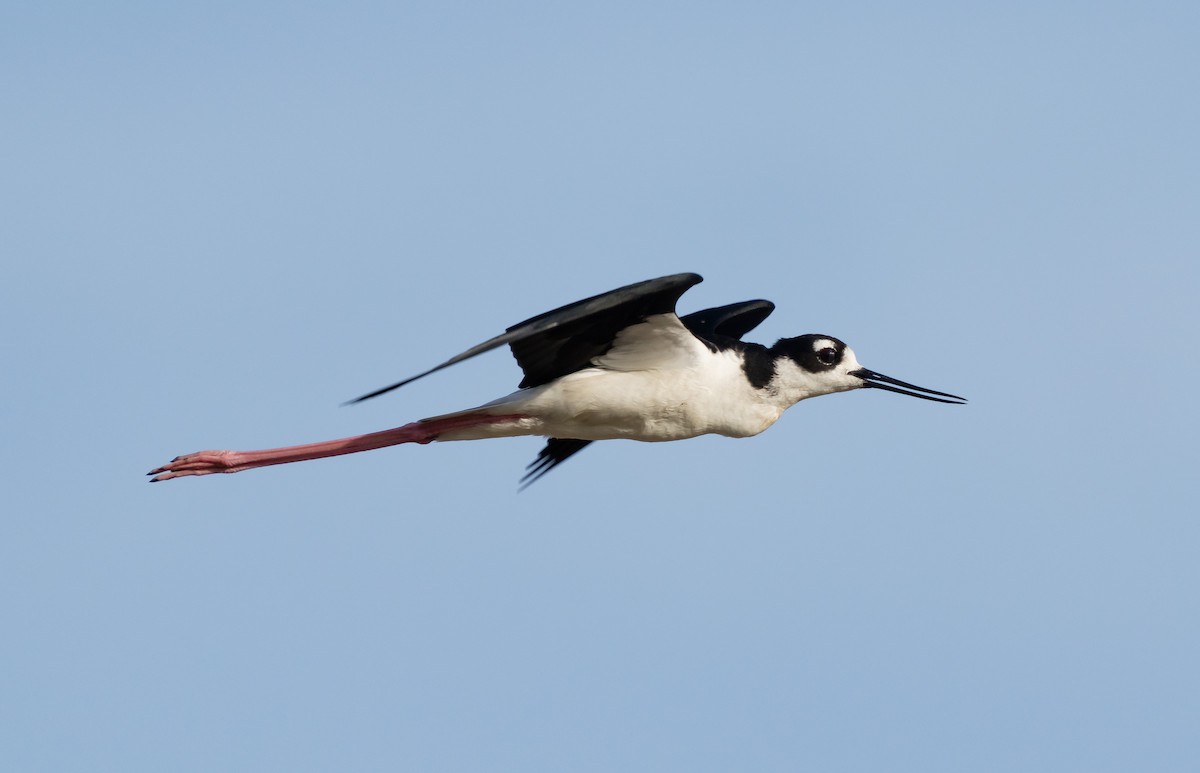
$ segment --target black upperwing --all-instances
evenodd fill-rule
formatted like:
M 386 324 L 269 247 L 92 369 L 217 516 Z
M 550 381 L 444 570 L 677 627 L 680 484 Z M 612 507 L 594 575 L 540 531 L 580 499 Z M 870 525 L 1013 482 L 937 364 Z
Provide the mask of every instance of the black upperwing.
M 538 386 L 588 366 L 593 358 L 607 352 L 619 331 L 652 315 L 673 312 L 677 299 L 689 288 L 703 280 L 695 273 L 681 273 L 633 284 L 579 301 L 534 317 L 511 327 L 504 333 L 480 344 L 422 373 L 351 400 L 348 404 L 360 402 L 381 395 L 445 368 L 505 344 L 509 345 L 524 374 L 520 388 Z
M 711 346 L 719 346 L 728 341 L 739 341 L 743 336 L 756 327 L 774 310 L 774 304 L 765 300 L 755 300 L 699 311 L 680 318 L 688 330 Z M 534 460 L 528 465 L 520 483 L 521 491 L 567 459 L 580 451 L 593 441 L 573 439 L 550 438 Z
M 755 328 L 771 314 L 775 307 L 772 302 L 764 300 L 753 300 L 700 311 L 681 317 L 681 321 L 689 331 L 703 340 L 717 344 L 723 339 L 730 339 L 740 341 L 742 337 Z

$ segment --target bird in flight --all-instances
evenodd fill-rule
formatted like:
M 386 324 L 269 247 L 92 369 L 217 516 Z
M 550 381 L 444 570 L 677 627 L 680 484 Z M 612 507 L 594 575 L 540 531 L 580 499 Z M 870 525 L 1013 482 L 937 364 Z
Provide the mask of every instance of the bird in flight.
M 524 488 L 595 440 L 671 441 L 712 433 L 737 438 L 757 435 L 775 423 L 787 408 L 806 398 L 861 388 L 876 388 L 942 403 L 964 404 L 965 398 L 899 381 L 862 367 L 847 344 L 829 335 L 809 334 L 779 340 L 771 347 L 740 340 L 775 309 L 771 301 L 753 300 L 678 316 L 674 308 L 684 291 L 703 280 L 697 273 L 682 273 L 636 283 L 538 315 L 424 372 L 349 401 L 357 404 L 494 348 L 508 344 L 524 375 L 517 391 L 481 406 L 420 420 L 392 429 L 336 440 L 258 451 L 202 451 L 181 456 L 150 472 L 152 483 L 186 476 L 239 472 L 255 468 L 365 451 L 400 444 L 535 435 L 549 438 L 520 482 Z

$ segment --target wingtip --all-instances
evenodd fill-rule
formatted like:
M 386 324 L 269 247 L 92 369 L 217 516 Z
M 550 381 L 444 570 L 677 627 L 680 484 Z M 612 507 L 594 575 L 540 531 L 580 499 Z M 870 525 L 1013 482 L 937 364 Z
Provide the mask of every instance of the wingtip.
M 675 282 L 686 283 L 689 287 L 704 281 L 702 275 L 694 272 L 683 272 L 663 278 L 669 281 Z
M 357 404 L 362 402 L 384 394 L 393 390 L 400 388 L 414 379 L 409 379 L 404 381 L 379 389 L 344 402 L 339 405 L 342 407 Z

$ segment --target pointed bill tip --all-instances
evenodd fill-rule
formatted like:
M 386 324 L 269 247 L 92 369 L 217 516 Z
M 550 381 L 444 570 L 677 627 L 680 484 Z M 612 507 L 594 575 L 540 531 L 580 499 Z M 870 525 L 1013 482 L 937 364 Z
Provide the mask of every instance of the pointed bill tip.
M 941 403 L 960 405 L 967 404 L 967 399 L 963 397 L 922 387 L 892 378 L 865 368 L 851 372 L 852 375 L 862 379 L 864 388 L 874 388 Z

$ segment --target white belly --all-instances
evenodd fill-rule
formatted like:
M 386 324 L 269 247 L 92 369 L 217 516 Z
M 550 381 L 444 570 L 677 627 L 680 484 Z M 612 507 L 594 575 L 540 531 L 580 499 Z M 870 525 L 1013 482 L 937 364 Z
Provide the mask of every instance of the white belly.
M 591 368 L 574 373 L 545 386 L 521 390 L 481 407 L 497 415 L 520 414 L 522 419 L 447 433 L 438 439 L 453 440 L 520 435 L 536 435 L 587 440 L 628 439 L 647 441 L 671 441 L 710 433 L 742 438 L 760 433 L 776 421 L 782 411 L 749 385 L 738 368 L 718 372 L 701 384 L 686 370 L 640 371 L 628 372 Z

